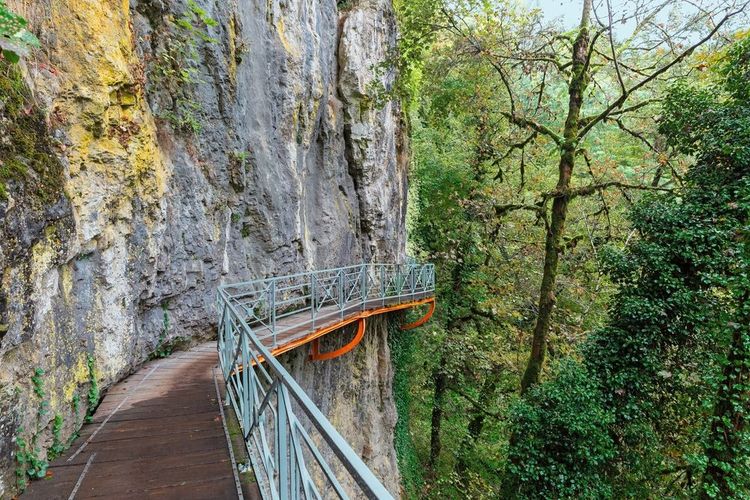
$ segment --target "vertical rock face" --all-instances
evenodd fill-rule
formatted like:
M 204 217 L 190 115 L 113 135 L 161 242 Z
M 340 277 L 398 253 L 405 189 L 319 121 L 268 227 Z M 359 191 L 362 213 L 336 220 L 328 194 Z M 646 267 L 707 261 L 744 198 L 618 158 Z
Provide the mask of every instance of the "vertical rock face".
M 28 18 L 44 45 L 17 76 L 5 66 L 0 76 L 20 90 L 20 114 L 0 92 L 0 162 L 14 157 L 24 166 L 0 181 L 0 418 L 0 497 L 11 497 L 16 486 L 14 449 L 42 457 L 51 445 L 67 439 L 84 418 L 92 384 L 105 389 L 166 344 L 214 335 L 214 293 L 219 283 L 373 260 L 395 260 L 403 257 L 406 198 L 406 155 L 399 103 L 375 104 L 375 88 L 391 86 L 393 76 L 382 63 L 396 44 L 396 28 L 390 0 L 353 0 L 340 7 L 332 0 L 10 0 L 9 7 Z M 305 352 L 287 354 L 285 361 L 329 417 L 395 493 L 399 483 L 391 437 L 395 416 L 390 390 L 390 365 L 383 323 L 374 322 L 358 352 L 325 365 L 308 365 Z M 12 125 L 34 126 L 35 149 L 49 154 L 34 160 L 2 146 L 12 139 Z

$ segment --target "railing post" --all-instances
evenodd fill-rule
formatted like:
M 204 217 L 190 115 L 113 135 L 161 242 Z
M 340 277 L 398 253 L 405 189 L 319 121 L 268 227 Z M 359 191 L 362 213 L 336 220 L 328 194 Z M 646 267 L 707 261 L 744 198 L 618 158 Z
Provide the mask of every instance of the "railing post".
M 273 346 L 276 347 L 277 345 L 276 330 L 276 279 L 271 280 L 269 296 L 270 294 L 271 320 L 271 326 L 273 338 Z
M 278 468 L 279 478 L 279 487 L 280 499 L 285 500 L 293 497 L 289 493 L 290 482 L 290 474 L 289 466 L 291 455 L 291 450 L 289 446 L 289 436 L 288 431 L 289 415 L 287 415 L 286 394 L 286 388 L 283 384 L 279 384 L 277 390 L 277 420 L 276 424 L 277 444 L 277 457 L 276 464 Z
M 311 287 L 310 285 L 311 293 L 311 304 L 312 322 L 312 327 L 314 332 L 315 328 L 316 306 L 316 277 L 314 271 L 311 275 Z
M 403 284 L 401 272 L 401 264 L 396 264 L 396 274 L 395 278 L 396 288 L 396 294 L 399 304 L 401 301 L 401 297 L 403 289 Z
M 361 270 L 361 284 L 360 286 L 361 290 L 362 305 L 361 309 L 364 311 L 366 307 L 367 297 L 367 264 L 363 264 Z
M 244 368 L 238 377 L 241 381 L 241 394 L 237 395 L 240 400 L 240 408 L 242 416 L 242 429 L 246 436 L 255 424 L 255 407 L 253 398 L 254 386 L 254 371 L 248 362 L 250 358 L 248 340 L 245 334 L 241 332 L 240 337 L 242 357 L 242 365 Z M 252 422 L 251 415 L 253 416 Z
M 380 274 L 381 292 L 382 306 L 386 305 L 385 304 L 386 287 L 385 280 L 385 269 L 384 265 L 380 265 L 380 270 L 381 270 Z
M 344 271 L 342 268 L 339 272 L 338 280 L 339 288 L 339 302 L 340 314 L 342 320 L 344 316 Z
M 415 274 L 416 266 L 412 265 L 411 264 L 409 273 L 410 279 L 410 287 L 412 298 L 413 300 L 415 293 Z

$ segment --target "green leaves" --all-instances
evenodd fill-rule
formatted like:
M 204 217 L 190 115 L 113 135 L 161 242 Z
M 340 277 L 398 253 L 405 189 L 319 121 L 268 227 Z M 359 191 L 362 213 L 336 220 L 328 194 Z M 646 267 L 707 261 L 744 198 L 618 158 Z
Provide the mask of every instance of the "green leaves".
M 553 380 L 534 387 L 512 408 L 512 425 L 517 430 L 517 440 L 510 445 L 508 471 L 515 479 L 517 491 L 523 498 L 608 498 L 612 496 L 611 488 L 605 479 L 606 466 L 615 455 L 615 444 L 608 430 L 615 417 L 603 403 L 595 378 L 590 375 L 584 366 L 572 360 L 565 360 L 556 368 Z
M 5 4 L 4 0 L 0 0 L 0 50 L 4 59 L 12 63 L 18 63 L 21 55 L 27 55 L 30 49 L 40 47 L 39 40 L 30 32 L 26 29 L 27 25 L 26 19 L 10 11 Z
M 611 249 L 601 252 L 602 262 L 620 288 L 609 307 L 609 325 L 591 333 L 579 351 L 584 361 L 577 371 L 570 367 L 559 370 L 554 380 L 536 388 L 517 408 L 514 423 L 518 440 L 511 445 L 511 470 L 524 496 L 668 497 L 702 495 L 713 498 L 744 498 L 750 495 L 750 434 L 747 423 L 750 410 L 750 247 L 746 235 L 750 214 L 750 94 L 747 76 L 750 65 L 750 41 L 741 40 L 729 49 L 708 81 L 682 82 L 673 87 L 665 101 L 660 129 L 672 147 L 696 159 L 684 179 L 684 188 L 675 194 L 647 196 L 634 205 L 629 217 L 638 236 L 624 251 Z

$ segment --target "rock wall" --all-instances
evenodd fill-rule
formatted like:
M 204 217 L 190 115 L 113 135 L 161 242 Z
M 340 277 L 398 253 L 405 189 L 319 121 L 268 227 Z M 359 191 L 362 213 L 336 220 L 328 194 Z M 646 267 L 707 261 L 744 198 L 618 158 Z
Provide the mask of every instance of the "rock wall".
M 17 70 L 0 67 L 0 81 L 13 91 L 15 105 L 0 91 L 0 399 L 0 499 L 15 494 L 16 451 L 38 457 L 68 440 L 85 416 L 89 399 L 168 345 L 214 336 L 214 288 L 224 282 L 374 260 L 391 261 L 404 257 L 407 162 L 399 103 L 375 104 L 374 88 L 393 84 L 393 74 L 381 65 L 395 45 L 397 28 L 389 0 L 244 0 L 9 0 L 9 7 L 27 18 L 44 46 Z M 322 408 L 395 494 L 399 484 L 392 439 L 395 412 L 390 390 L 390 367 L 384 322 L 374 322 L 358 351 L 324 366 L 308 366 L 305 351 L 284 357 Z M 28 149 L 41 152 L 38 158 L 18 150 L 16 134 L 33 129 Z M 15 160 L 19 168 L 1 170 Z

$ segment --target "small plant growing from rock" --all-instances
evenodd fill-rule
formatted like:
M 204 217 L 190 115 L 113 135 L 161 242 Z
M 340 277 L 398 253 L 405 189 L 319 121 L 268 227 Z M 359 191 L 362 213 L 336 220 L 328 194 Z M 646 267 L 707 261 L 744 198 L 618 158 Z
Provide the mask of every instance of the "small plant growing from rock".
M 152 86 L 165 89 L 171 97 L 171 105 L 158 112 L 157 116 L 171 123 L 173 127 L 184 132 L 197 133 L 201 131 L 201 124 L 197 116 L 203 108 L 193 97 L 193 87 L 202 82 L 199 72 L 199 59 L 198 48 L 200 43 L 218 43 L 207 32 L 208 27 L 215 27 L 218 23 L 193 1 L 189 0 L 187 10 L 179 18 L 168 20 L 165 42 L 158 50 L 150 69 Z
M 36 436 L 32 441 L 31 446 L 19 435 L 24 431 L 20 427 L 16 439 L 16 459 L 17 465 L 16 469 L 17 483 L 18 488 L 22 491 L 26 488 L 28 479 L 39 479 L 45 477 L 48 467 L 48 461 L 39 457 L 39 449 L 31 449 L 35 444 Z
M 7 6 L 4 0 L 0 0 L 0 53 L 4 59 L 12 63 L 18 63 L 22 55 L 27 55 L 32 48 L 39 48 L 40 44 L 38 40 L 27 28 L 27 22 L 25 18 L 12 12 Z
M 52 433 L 53 437 L 53 442 L 47 453 L 47 457 L 50 462 L 61 454 L 66 448 L 66 447 L 61 438 L 61 434 L 64 421 L 62 416 L 58 412 L 53 419 Z
M 93 422 L 93 414 L 98 403 L 100 394 L 95 368 L 95 359 L 92 354 L 87 354 L 87 364 L 89 376 L 88 407 L 87 414 L 84 420 L 88 423 Z
M 168 312 L 168 302 L 164 302 L 162 305 L 163 313 L 163 325 L 161 330 L 156 348 L 151 358 L 165 358 L 172 354 L 174 348 L 172 344 L 167 340 L 170 327 L 170 322 Z

